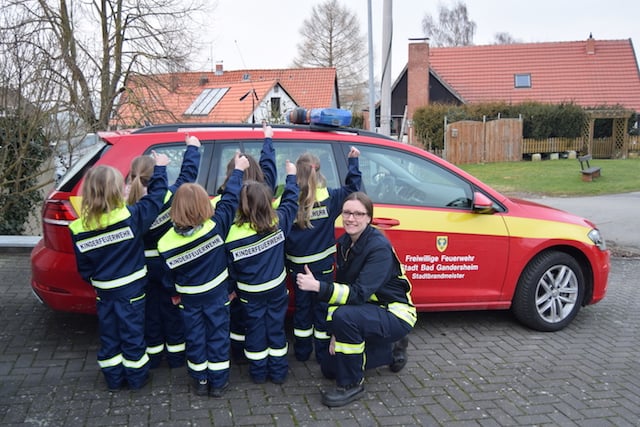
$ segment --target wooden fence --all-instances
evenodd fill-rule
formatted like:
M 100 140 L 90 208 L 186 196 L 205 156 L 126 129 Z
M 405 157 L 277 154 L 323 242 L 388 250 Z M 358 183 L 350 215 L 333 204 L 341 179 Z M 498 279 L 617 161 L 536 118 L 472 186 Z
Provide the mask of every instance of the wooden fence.
M 584 142 L 583 138 L 579 137 L 580 138 L 557 138 L 537 139 L 523 138 L 522 143 L 522 154 L 548 153 L 560 153 L 570 151 L 574 151 L 578 152 L 583 150 Z
M 633 152 L 637 153 L 640 152 L 640 136 L 636 135 L 631 135 L 629 141 L 629 152 Z
M 480 122 L 472 121 L 463 121 L 447 124 L 445 131 L 445 144 L 444 157 L 449 161 L 455 164 L 486 162 L 518 161 L 522 159 L 522 121 L 518 119 L 499 119 L 491 121 Z
M 523 155 L 557 153 L 565 153 L 571 151 L 586 154 L 588 150 L 584 137 L 570 138 L 522 139 L 522 122 L 518 119 L 499 119 L 490 121 L 461 121 L 447 124 L 445 131 L 445 143 L 442 157 L 455 164 L 461 164 L 491 162 L 520 161 Z M 604 138 L 593 138 L 590 151 L 594 158 L 611 158 L 616 151 L 616 138 L 612 136 Z M 634 135 L 628 137 L 627 152 L 640 153 L 640 136 Z

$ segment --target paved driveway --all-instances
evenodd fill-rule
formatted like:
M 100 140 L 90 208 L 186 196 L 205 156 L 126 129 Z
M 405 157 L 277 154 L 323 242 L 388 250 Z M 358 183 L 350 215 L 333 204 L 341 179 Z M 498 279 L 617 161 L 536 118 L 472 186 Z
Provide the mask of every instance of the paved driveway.
M 222 400 L 193 396 L 185 370 L 156 369 L 151 386 L 140 392 L 107 393 L 95 360 L 98 343 L 96 318 L 89 316 L 55 313 L 40 305 L 30 293 L 28 251 L 0 252 L 0 426 L 98 426 L 102 425 L 225 426 L 391 426 L 395 425 L 458 426 L 635 426 L 640 424 L 640 358 L 637 353 L 640 334 L 640 300 L 637 288 L 640 266 L 639 258 L 613 258 L 608 296 L 597 305 L 583 309 L 568 329 L 554 333 L 539 333 L 522 327 L 506 312 L 422 313 L 411 337 L 409 364 L 398 376 L 385 368 L 368 373 L 365 398 L 344 408 L 328 409 L 320 403 L 318 389 L 333 385 L 322 378 L 315 362 L 301 363 L 291 359 L 291 374 L 286 385 L 255 385 L 249 381 L 246 366 L 232 366 L 232 387 Z

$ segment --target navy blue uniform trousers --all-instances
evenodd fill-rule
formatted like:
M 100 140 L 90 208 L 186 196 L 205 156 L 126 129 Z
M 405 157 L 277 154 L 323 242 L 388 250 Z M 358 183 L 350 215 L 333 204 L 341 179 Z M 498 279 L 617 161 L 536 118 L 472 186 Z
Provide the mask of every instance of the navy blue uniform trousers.
M 133 390 L 139 388 L 147 378 L 149 369 L 148 359 L 144 337 L 145 315 L 145 306 L 144 283 L 139 282 L 134 284 L 126 285 L 132 288 L 112 296 L 106 291 L 99 291 L 96 307 L 100 331 L 100 346 L 97 356 L 101 364 L 103 374 L 110 389 L 116 389 L 122 387 L 126 381 Z
M 171 297 L 177 293 L 164 283 L 171 277 L 162 257 L 147 258 L 148 272 L 148 279 L 146 297 L 146 314 L 145 337 L 150 359 L 150 368 L 158 367 L 163 357 L 166 357 L 170 367 L 175 368 L 184 365 L 185 359 L 185 351 L 184 322 L 179 306 L 172 304 Z
M 251 296 L 248 300 L 243 297 L 242 301 L 244 305 L 246 324 L 246 335 L 245 346 L 249 363 L 249 370 L 251 378 L 255 381 L 261 381 L 266 380 L 268 375 L 272 380 L 281 380 L 287 377 L 288 369 L 288 362 L 286 354 L 287 342 L 284 323 L 288 304 L 288 294 L 284 292 L 269 298 Z M 262 353 L 265 357 L 257 359 L 250 354 Z
M 189 374 L 197 380 L 207 379 L 211 387 L 220 388 L 229 381 L 229 305 L 228 294 L 224 292 L 219 292 L 198 301 L 198 295 L 183 297 L 182 302 L 185 331 L 187 363 Z
M 328 324 L 328 328 L 338 342 L 357 345 L 365 342 L 364 353 L 347 354 L 338 352 L 324 359 L 321 365 L 321 369 L 326 378 L 336 379 L 336 384 L 340 387 L 352 385 L 360 382 L 364 378 L 364 369 L 370 369 L 391 364 L 392 360 L 392 346 L 394 342 L 399 340 L 408 334 L 412 329 L 411 325 L 392 314 L 386 308 L 373 304 L 365 304 L 361 305 L 341 305 L 333 312 L 332 319 Z
M 327 333 L 326 322 L 328 304 L 318 299 L 317 292 L 304 291 L 295 286 L 294 287 L 295 310 L 293 316 L 293 324 L 294 330 L 309 331 L 311 335 L 307 336 L 294 335 L 294 352 L 297 360 L 304 361 L 308 359 L 315 347 L 315 356 L 318 363 L 322 364 L 322 359 L 328 356 L 329 343 L 330 341 Z M 333 282 L 334 278 L 333 272 L 327 273 L 321 273 L 313 272 L 316 279 L 320 281 Z M 293 283 L 295 284 L 295 275 L 292 274 Z

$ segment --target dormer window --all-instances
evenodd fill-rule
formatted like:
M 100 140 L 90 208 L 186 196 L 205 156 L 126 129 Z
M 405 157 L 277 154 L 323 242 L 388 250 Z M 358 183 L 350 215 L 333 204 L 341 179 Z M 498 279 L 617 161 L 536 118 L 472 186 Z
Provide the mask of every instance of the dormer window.
M 517 88 L 531 88 L 531 75 L 529 74 L 515 74 L 514 77 L 514 87 Z

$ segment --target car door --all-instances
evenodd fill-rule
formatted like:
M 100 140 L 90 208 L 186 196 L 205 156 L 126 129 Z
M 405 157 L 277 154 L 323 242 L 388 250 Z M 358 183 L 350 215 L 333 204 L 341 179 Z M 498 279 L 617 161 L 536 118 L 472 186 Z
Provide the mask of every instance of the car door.
M 442 165 L 411 152 L 372 145 L 356 145 L 360 152 L 360 167 L 366 192 L 375 204 L 373 224 L 383 230 L 394 246 L 407 275 L 413 286 L 413 301 L 419 307 L 459 309 L 475 307 L 500 300 L 509 252 L 509 241 L 505 224 L 500 213 L 484 214 L 472 211 L 472 203 L 476 189 L 468 182 Z

